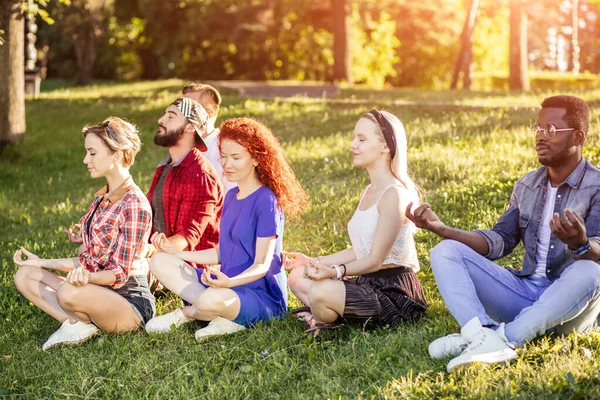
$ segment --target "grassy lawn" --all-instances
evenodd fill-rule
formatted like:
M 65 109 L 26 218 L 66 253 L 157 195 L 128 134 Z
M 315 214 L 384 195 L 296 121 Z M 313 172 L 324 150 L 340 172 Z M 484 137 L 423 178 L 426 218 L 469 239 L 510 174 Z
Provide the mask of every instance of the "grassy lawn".
M 0 394 L 21 398 L 224 398 L 416 398 L 599 398 L 600 394 L 600 333 L 538 339 L 520 351 L 521 357 L 509 366 L 493 367 L 475 366 L 455 374 L 445 373 L 446 360 L 431 360 L 426 352 L 429 341 L 459 329 L 441 302 L 429 265 L 429 251 L 439 240 L 426 232 L 416 234 L 421 268 L 420 274 L 430 306 L 422 320 L 394 329 L 384 328 L 373 331 L 344 327 L 318 340 L 303 337 L 303 324 L 289 318 L 197 345 L 192 334 L 199 325 L 191 324 L 167 335 L 150 337 L 142 331 L 117 336 L 104 333 L 85 345 L 42 352 L 41 345 L 60 325 L 30 304 L 14 289 L 12 254 L 21 245 L 45 258 L 75 256 L 76 249 L 61 231 L 78 220 L 103 182 L 91 180 L 82 162 L 84 152 L 81 128 L 87 123 L 98 123 L 111 114 L 137 122 L 145 144 L 131 172 L 143 191 L 148 189 L 155 166 L 167 153 L 152 143 L 158 117 L 184 84 L 178 80 L 126 84 L 106 84 L 85 88 L 62 88 L 51 81 L 39 99 L 27 101 L 27 133 L 24 142 L 4 151 L 0 161 Z M 316 256 L 349 247 L 346 227 L 368 178 L 364 170 L 353 168 L 348 145 L 357 116 L 378 105 L 398 115 L 405 124 L 409 140 L 409 161 L 415 180 L 421 185 L 425 198 L 447 224 L 470 229 L 490 227 L 505 208 L 515 179 L 538 166 L 531 138 L 526 131 L 537 115 L 535 107 L 548 93 L 526 95 L 503 93 L 428 92 L 401 90 L 376 91 L 361 89 L 344 89 L 340 95 L 369 100 L 371 104 L 265 101 L 241 98 L 226 91 L 220 119 L 248 115 L 261 119 L 280 137 L 292 166 L 311 197 L 311 206 L 301 219 L 287 221 L 283 248 Z M 597 130 L 590 134 L 583 154 L 598 166 L 600 162 Z M 169 297 L 158 300 L 158 313 L 168 312 L 178 305 L 177 299 Z M 596 106 L 600 101 L 600 91 L 576 93 Z M 519 265 L 522 252 L 518 252 L 502 261 L 504 265 Z M 448 106 L 411 104 L 419 101 L 448 102 Z M 598 130 L 600 113 L 594 107 L 593 127 Z M 490 108 L 460 107 L 481 104 Z M 293 297 L 291 306 L 299 305 Z

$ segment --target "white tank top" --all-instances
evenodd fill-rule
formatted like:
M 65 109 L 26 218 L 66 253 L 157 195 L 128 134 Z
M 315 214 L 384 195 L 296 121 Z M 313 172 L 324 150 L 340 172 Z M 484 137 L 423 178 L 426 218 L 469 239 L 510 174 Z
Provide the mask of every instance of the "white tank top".
M 361 196 L 357 209 L 348 224 L 348 231 L 352 245 L 356 255 L 357 259 L 363 258 L 371 252 L 373 237 L 374 237 L 379 216 L 377 206 L 379 201 L 387 189 L 393 186 L 397 186 L 404 187 L 400 184 L 393 184 L 388 186 L 384 189 L 374 205 L 368 209 L 363 211 L 360 208 L 364 195 L 370 186 L 367 187 Z M 389 253 L 382 264 L 394 264 L 411 268 L 416 272 L 420 270 L 413 234 L 413 223 L 407 222 L 402 227 Z

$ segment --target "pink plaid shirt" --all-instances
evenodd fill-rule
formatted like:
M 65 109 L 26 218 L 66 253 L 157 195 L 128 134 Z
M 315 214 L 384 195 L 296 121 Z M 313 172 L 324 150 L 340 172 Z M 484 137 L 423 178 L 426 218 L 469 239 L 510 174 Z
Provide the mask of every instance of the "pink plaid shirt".
M 91 272 L 98 272 L 104 270 L 110 270 L 115 274 L 116 280 L 112 287 L 117 289 L 123 286 L 131 275 L 145 274 L 147 270 L 145 258 L 141 257 L 145 245 L 148 241 L 152 225 L 152 214 L 151 207 L 145 195 L 133 182 L 131 176 L 124 183 L 106 198 L 108 187 L 106 186 L 95 194 L 95 198 L 87 212 L 80 220 L 83 242 L 85 249 L 79 256 L 79 264 Z

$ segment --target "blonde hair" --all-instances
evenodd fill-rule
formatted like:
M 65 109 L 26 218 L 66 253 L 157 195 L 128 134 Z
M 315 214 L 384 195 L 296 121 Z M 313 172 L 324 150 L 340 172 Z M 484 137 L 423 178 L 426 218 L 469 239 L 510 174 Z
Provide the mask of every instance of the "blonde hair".
M 96 135 L 103 143 L 106 148 L 113 153 L 118 152 L 122 153 L 121 165 L 126 168 L 131 167 L 134 163 L 135 157 L 140 150 L 142 145 L 137 127 L 135 125 L 117 117 L 109 117 L 100 124 L 91 126 L 87 125 L 83 128 L 82 133 L 84 137 L 92 133 Z
M 407 140 L 405 130 L 403 125 L 397 117 L 391 113 L 386 111 L 379 111 L 393 128 L 393 134 L 395 135 L 396 149 L 394 157 L 390 159 L 390 169 L 392 173 L 405 187 L 411 194 L 411 198 L 414 208 L 420 204 L 420 190 L 416 183 L 411 179 L 408 168 L 407 155 Z M 385 139 L 382 129 L 377 120 L 371 113 L 365 113 L 359 118 L 365 118 L 371 121 L 375 125 L 377 133 L 381 141 L 385 143 Z

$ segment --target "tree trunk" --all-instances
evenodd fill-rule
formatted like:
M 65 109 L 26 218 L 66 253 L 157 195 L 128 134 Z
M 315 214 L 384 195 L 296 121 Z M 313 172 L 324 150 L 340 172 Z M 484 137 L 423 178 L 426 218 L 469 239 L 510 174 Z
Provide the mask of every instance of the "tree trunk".
M 473 71 L 473 54 L 472 43 L 465 55 L 463 63 L 463 88 L 469 90 L 470 90 L 472 81 Z
M 352 57 L 350 36 L 351 24 L 350 4 L 348 0 L 331 0 L 333 22 L 332 31 L 334 38 L 333 53 L 334 51 L 334 62 L 333 81 L 342 81 L 353 82 L 352 71 Z
M 461 35 L 461 44 L 455 65 L 451 84 L 450 88 L 456 90 L 461 70 L 463 73 L 463 87 L 469 90 L 471 82 L 471 76 L 472 70 L 471 66 L 472 62 L 472 35 L 475 24 L 478 8 L 479 0 L 470 0 L 470 4 Z
M 78 67 L 77 70 L 76 85 L 81 86 L 85 86 L 91 83 L 97 55 L 97 43 L 95 29 L 93 27 L 85 35 L 75 36 L 73 40 L 77 63 Z
M 510 89 L 518 89 L 524 91 L 530 91 L 530 84 L 528 75 L 527 32 L 527 16 L 523 8 L 522 0 L 512 0 L 510 3 L 510 32 L 509 55 L 509 77 L 508 81 Z
M 26 127 L 25 119 L 24 70 L 24 16 L 21 11 L 21 0 L 1 0 L 0 5 L 0 25 L 4 30 L 5 43 L 0 46 L 0 152 L 6 145 L 15 141 L 24 135 Z
M 154 49 L 155 48 L 151 47 L 146 49 L 140 49 L 138 53 L 140 57 L 142 63 L 143 69 L 141 79 L 148 80 L 155 80 L 160 78 L 162 74 L 160 67 L 160 58 L 154 53 Z

